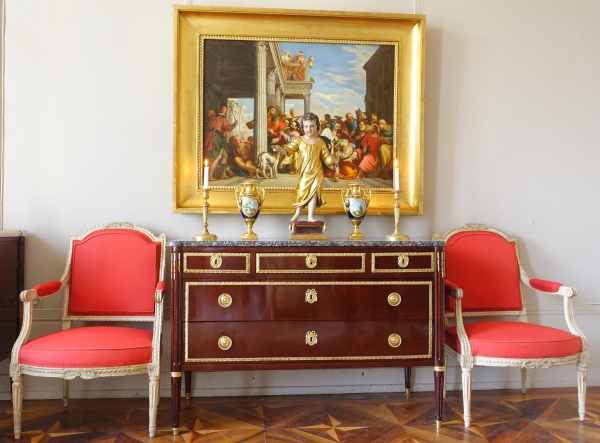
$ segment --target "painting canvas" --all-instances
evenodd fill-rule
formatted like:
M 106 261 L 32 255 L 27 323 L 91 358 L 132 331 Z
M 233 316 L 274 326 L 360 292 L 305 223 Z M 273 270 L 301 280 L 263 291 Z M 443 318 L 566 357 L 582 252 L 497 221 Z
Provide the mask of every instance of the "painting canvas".
M 375 34 L 368 38 L 363 34 L 374 30 L 357 23 L 356 16 L 332 17 L 325 11 L 284 11 L 190 8 L 176 8 L 176 73 L 174 171 L 174 211 L 195 212 L 201 209 L 200 192 L 204 178 L 204 165 L 208 166 L 211 212 L 238 212 L 233 189 L 248 178 L 256 179 L 267 191 L 262 213 L 291 213 L 295 187 L 298 179 L 294 155 L 279 155 L 272 146 L 286 144 L 302 134 L 300 117 L 307 112 L 315 113 L 320 121 L 319 135 L 339 160 L 338 166 L 330 169 L 325 166 L 324 193 L 326 204 L 316 212 L 327 214 L 344 213 L 339 191 L 351 181 L 360 181 L 372 188 L 373 197 L 369 213 L 391 215 L 393 208 L 394 164 L 400 168 L 403 214 L 422 214 L 422 95 L 424 25 L 421 17 L 391 16 L 388 21 L 366 16 L 363 20 L 384 24 L 383 29 L 400 20 L 404 25 L 400 32 Z M 320 31 L 289 32 L 289 14 L 301 14 L 303 19 L 320 21 L 331 26 Z M 355 30 L 360 29 L 359 37 L 348 38 L 348 25 Z M 212 33 L 220 22 L 220 29 L 234 32 Z M 257 26 L 257 16 L 264 26 Z

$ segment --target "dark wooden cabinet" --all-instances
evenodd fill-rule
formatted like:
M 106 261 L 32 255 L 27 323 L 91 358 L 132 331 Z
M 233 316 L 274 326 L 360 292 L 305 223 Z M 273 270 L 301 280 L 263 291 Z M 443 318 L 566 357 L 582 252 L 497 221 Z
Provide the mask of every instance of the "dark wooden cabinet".
M 168 243 L 172 250 L 171 263 L 172 269 L 171 366 L 174 433 L 178 433 L 182 375 L 190 371 L 334 368 L 359 367 L 390 367 L 433 366 L 436 401 L 435 420 L 441 424 L 444 365 L 443 344 L 443 241 L 403 242 L 293 241 L 213 242 L 173 241 Z
M 20 329 L 21 316 L 20 312 L 19 293 L 24 289 L 24 233 L 18 231 L 16 232 L 0 231 L 0 360 L 10 357 L 11 351 Z

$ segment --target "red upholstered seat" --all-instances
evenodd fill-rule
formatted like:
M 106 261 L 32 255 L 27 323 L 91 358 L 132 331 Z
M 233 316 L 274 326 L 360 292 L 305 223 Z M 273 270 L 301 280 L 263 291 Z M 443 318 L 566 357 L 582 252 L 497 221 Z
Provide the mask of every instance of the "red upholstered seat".
M 535 324 L 510 321 L 491 321 L 465 324 L 465 328 L 471 347 L 471 355 L 478 356 L 525 359 L 530 358 L 555 358 L 576 355 L 582 351 L 582 342 L 579 336 L 558 329 Z M 446 329 L 445 338 L 445 343 L 457 352 L 462 353 L 461 346 L 455 326 Z
M 152 331 L 126 327 L 108 326 L 90 326 L 61 331 L 46 335 L 30 341 L 21 347 L 19 355 L 19 363 L 35 366 L 88 368 L 124 366 L 152 363 Z

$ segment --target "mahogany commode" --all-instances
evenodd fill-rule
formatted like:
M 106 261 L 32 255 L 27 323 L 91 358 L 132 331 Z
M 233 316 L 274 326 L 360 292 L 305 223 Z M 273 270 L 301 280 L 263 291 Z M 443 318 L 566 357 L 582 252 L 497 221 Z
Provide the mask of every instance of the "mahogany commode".
M 441 423 L 444 367 L 443 318 L 443 296 L 444 241 L 413 241 L 397 242 L 375 241 L 354 242 L 348 241 L 222 241 L 216 242 L 170 241 L 172 274 L 171 363 L 173 432 L 178 434 L 182 375 L 190 371 L 241 370 L 321 369 L 325 368 L 433 366 L 436 402 L 435 417 L 437 426 Z

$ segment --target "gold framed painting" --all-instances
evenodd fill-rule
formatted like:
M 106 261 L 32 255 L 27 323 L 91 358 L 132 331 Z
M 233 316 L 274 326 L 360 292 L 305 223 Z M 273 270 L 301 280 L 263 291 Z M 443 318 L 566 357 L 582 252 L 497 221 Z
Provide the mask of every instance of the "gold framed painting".
M 307 112 L 317 114 L 320 123 L 319 134 L 339 160 L 337 167 L 324 169 L 323 196 L 326 204 L 317 209 L 316 214 L 345 214 L 339 191 L 351 180 L 363 182 L 372 189 L 369 215 L 393 215 L 394 189 L 400 187 L 401 214 L 421 215 L 423 211 L 423 149 L 425 30 L 425 16 L 415 15 L 244 8 L 175 6 L 173 211 L 183 213 L 202 212 L 202 189 L 207 177 L 210 188 L 210 211 L 217 213 L 238 213 L 235 188 L 250 177 L 256 179 L 266 190 L 261 212 L 269 214 L 290 214 L 294 212 L 295 190 L 297 179 L 294 155 L 282 156 L 272 146 L 286 144 L 302 133 L 301 116 Z

